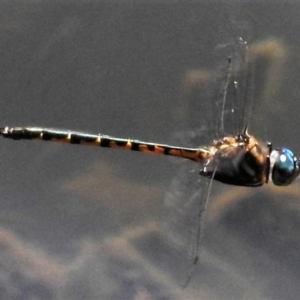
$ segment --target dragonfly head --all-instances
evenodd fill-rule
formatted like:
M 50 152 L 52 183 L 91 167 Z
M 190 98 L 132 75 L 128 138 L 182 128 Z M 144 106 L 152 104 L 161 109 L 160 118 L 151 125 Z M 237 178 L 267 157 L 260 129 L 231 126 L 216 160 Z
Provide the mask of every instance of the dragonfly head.
M 300 171 L 300 167 L 298 158 L 294 155 L 292 151 L 286 148 L 280 148 L 272 151 L 270 155 L 270 171 L 274 185 L 280 186 L 284 186 L 288 185 L 293 182 L 294 179 L 299 175 Z

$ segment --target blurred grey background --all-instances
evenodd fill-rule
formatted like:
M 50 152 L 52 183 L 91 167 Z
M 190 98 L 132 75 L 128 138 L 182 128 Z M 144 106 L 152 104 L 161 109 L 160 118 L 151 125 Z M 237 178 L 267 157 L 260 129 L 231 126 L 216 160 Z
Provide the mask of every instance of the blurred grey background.
M 159 225 L 166 219 L 165 194 L 178 185 L 171 183 L 182 170 L 182 163 L 175 159 L 112 150 L 25 141 L 1 140 L 0 229 L 0 299 L 298 299 L 299 292 L 300 208 L 298 183 L 281 189 L 269 186 L 253 189 L 229 187 L 216 183 L 210 204 L 200 260 L 189 286 L 183 290 L 177 276 L 185 277 L 184 258 L 175 251 L 169 238 Z M 193 110 L 190 90 L 199 82 L 187 74 L 222 74 L 227 63 L 227 54 L 221 50 L 233 39 L 242 36 L 254 45 L 253 56 L 257 61 L 255 103 L 250 128 L 255 135 L 281 146 L 288 146 L 300 154 L 300 145 L 298 140 L 300 51 L 299 19 L 300 7 L 298 2 L 278 1 L 232 2 L 212 1 L 0 1 L 0 76 L 1 126 L 38 126 L 71 129 L 163 143 L 181 143 L 175 132 L 192 132 L 199 121 L 199 126 L 213 112 Z M 208 91 L 204 101 L 214 101 L 214 91 Z M 186 167 L 197 170 L 197 166 L 188 162 Z

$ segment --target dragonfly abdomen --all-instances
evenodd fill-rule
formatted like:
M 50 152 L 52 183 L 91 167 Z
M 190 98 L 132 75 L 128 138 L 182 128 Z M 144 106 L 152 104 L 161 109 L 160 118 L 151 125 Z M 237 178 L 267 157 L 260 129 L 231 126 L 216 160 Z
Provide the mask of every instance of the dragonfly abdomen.
M 24 139 L 31 140 L 37 140 L 50 141 L 82 145 L 99 146 L 99 147 L 112 148 L 158 154 L 174 156 L 180 157 L 196 161 L 201 161 L 205 160 L 211 156 L 210 151 L 204 147 L 202 148 L 187 148 L 155 143 L 145 142 L 134 139 L 128 139 L 118 138 L 106 135 L 98 134 L 90 134 L 74 131 L 60 130 L 36 127 L 5 127 L 0 129 L 0 133 L 3 137 L 18 140 Z

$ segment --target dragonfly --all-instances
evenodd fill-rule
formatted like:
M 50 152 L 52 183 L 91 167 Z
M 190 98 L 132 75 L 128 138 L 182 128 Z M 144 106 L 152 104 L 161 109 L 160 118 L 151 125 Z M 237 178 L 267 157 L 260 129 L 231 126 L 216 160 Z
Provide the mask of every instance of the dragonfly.
M 101 134 L 94 134 L 65 130 L 60 130 L 38 127 L 11 127 L 8 126 L 0 128 L 0 134 L 5 138 L 16 140 L 39 140 L 73 144 L 74 145 L 84 145 L 118 149 L 136 151 L 151 154 L 159 154 L 179 157 L 201 163 L 201 167 L 199 171 L 200 175 L 219 181 L 226 184 L 251 187 L 257 187 L 269 182 L 270 177 L 275 186 L 286 186 L 292 183 L 299 174 L 300 170 L 299 160 L 290 149 L 284 147 L 273 149 L 272 143 L 262 144 L 253 136 L 246 131 L 236 136 L 226 136 L 210 145 L 203 146 L 196 148 L 188 148 L 156 143 L 146 142 L 134 139 L 129 139 L 119 138 Z
M 254 187 L 260 186 L 271 181 L 277 186 L 287 186 L 293 182 L 300 172 L 299 159 L 291 150 L 285 147 L 273 149 L 272 143 L 262 143 L 248 132 L 250 113 L 253 99 L 248 100 L 249 70 L 249 50 L 248 43 L 239 36 L 237 44 L 244 49 L 238 51 L 243 52 L 241 61 L 239 63 L 243 79 L 237 81 L 237 71 L 232 71 L 232 58 L 229 57 L 225 84 L 221 101 L 221 114 L 217 118 L 218 137 L 209 144 L 197 147 L 183 147 L 157 143 L 141 141 L 136 139 L 119 138 L 103 134 L 96 134 L 73 131 L 39 127 L 11 127 L 7 126 L 0 128 L 0 134 L 5 138 L 16 140 L 38 140 L 100 147 L 136 151 L 151 154 L 157 154 L 177 157 L 194 161 L 200 165 L 199 171 L 200 175 L 226 184 L 239 186 Z M 219 137 L 220 133 L 224 133 L 226 115 L 225 108 L 228 97 L 230 84 L 234 88 L 233 97 L 243 99 L 233 99 L 229 113 L 234 117 L 239 113 L 238 122 L 237 127 L 240 132 Z M 241 93 L 237 93 L 238 85 L 243 85 Z
M 211 141 L 212 142 L 198 147 L 185 147 L 149 142 L 133 139 L 121 138 L 103 134 L 97 134 L 80 132 L 71 130 L 66 130 L 38 127 L 13 127 L 7 126 L 0 128 L 0 134 L 5 138 L 15 140 L 33 140 L 48 141 L 78 145 L 92 146 L 141 152 L 148 154 L 156 154 L 176 157 L 196 162 L 200 176 L 217 181 L 230 185 L 250 187 L 259 187 L 271 181 L 277 186 L 286 186 L 292 183 L 296 179 L 300 172 L 299 158 L 289 149 L 285 147 L 280 147 L 273 149 L 272 143 L 262 143 L 255 137 L 248 132 L 248 120 L 246 120 L 244 127 L 236 134 L 227 134 Z M 221 101 L 221 112 L 219 124 L 220 132 L 224 132 L 225 113 L 225 105 L 228 100 L 228 91 L 230 86 L 236 91 L 239 83 L 236 79 L 234 74 L 231 70 L 232 62 L 230 57 L 223 95 Z M 197 231 L 196 253 L 198 251 L 199 245 L 201 238 L 200 227 Z M 246 109 L 243 109 L 243 115 L 241 119 L 247 118 L 247 114 Z M 197 253 L 193 260 L 193 266 L 197 263 L 198 258 Z M 249 60 L 246 55 L 243 67 L 247 66 Z M 235 99 L 235 101 L 241 104 L 248 100 Z M 235 111 L 231 109 L 230 114 L 237 114 L 238 110 L 235 106 Z M 246 44 L 243 40 L 242 43 L 243 47 L 248 51 Z M 246 98 L 247 90 L 241 94 Z M 209 192 L 206 198 L 205 209 L 209 196 Z M 201 210 L 199 217 L 203 214 Z M 189 274 L 188 281 L 192 275 Z M 243 73 L 247 72 L 246 68 Z

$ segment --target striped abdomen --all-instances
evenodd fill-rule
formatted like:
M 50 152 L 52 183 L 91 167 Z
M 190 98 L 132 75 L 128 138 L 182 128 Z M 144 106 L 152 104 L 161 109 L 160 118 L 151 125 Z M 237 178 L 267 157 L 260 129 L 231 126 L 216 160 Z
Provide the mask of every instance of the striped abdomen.
M 0 129 L 0 134 L 7 138 L 18 140 L 22 139 L 37 140 L 51 141 L 74 144 L 87 145 L 121 149 L 144 152 L 148 153 L 168 155 L 186 158 L 196 161 L 208 159 L 211 155 L 210 151 L 205 148 L 190 148 L 176 147 L 168 145 L 145 142 L 136 140 L 117 138 L 106 135 L 98 134 L 89 134 L 85 133 L 52 129 L 31 127 L 5 127 Z

